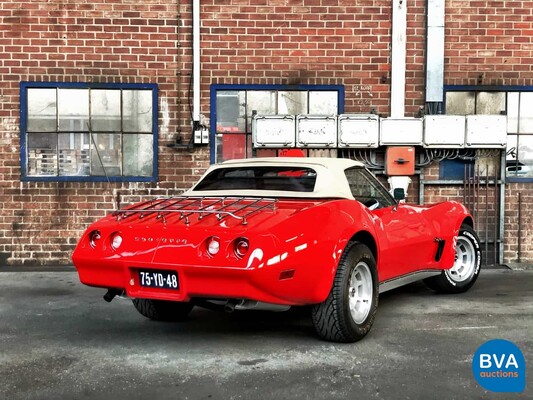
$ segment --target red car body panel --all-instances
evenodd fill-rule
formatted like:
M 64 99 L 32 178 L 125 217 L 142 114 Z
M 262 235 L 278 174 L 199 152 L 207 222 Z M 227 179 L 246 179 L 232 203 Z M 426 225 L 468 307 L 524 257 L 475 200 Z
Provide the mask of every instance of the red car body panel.
M 188 301 L 195 298 L 220 299 L 246 299 L 275 304 L 292 305 L 316 304 L 324 301 L 330 291 L 340 258 L 348 243 L 355 238 L 363 236 L 372 242 L 380 284 L 420 271 L 449 269 L 453 265 L 456 239 L 461 224 L 470 217 L 467 210 L 457 202 L 446 202 L 431 206 L 412 206 L 403 204 L 372 210 L 354 199 L 308 199 L 298 198 L 258 199 L 205 197 L 198 203 L 183 207 L 184 203 L 196 201 L 193 197 L 179 197 L 145 202 L 110 215 L 90 226 L 81 239 L 72 257 L 82 283 L 92 286 L 124 290 L 129 297 L 181 301 Z M 139 270 L 176 271 L 180 288 L 172 289 L 140 286 Z M 234 249 L 236 239 L 244 237 L 249 240 L 249 250 L 242 259 L 236 255 Z M 221 245 L 217 255 L 209 255 L 207 243 L 215 236 Z M 118 234 L 123 240 L 116 250 L 112 245 L 113 237 Z M 258 202 L 250 215 L 245 214 L 254 200 Z M 436 257 L 441 242 L 442 254 Z M 211 210 L 222 209 L 225 214 Z

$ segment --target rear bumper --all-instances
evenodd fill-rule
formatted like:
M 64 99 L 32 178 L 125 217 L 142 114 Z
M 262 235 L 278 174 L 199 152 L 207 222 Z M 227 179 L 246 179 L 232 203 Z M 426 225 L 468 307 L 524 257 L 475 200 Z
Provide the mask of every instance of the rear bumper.
M 156 264 L 144 265 L 140 263 L 129 265 L 121 261 L 105 261 L 98 264 L 91 260 L 84 261 L 78 260 L 76 266 L 81 283 L 91 286 L 106 288 L 115 288 L 124 290 L 129 297 L 177 301 L 188 301 L 193 298 L 222 298 L 245 299 L 275 304 L 292 305 L 300 305 L 311 304 L 321 301 L 314 298 L 313 288 L 300 287 L 297 272 L 292 278 L 280 277 L 280 269 L 249 269 L 226 267 Z M 140 285 L 139 270 L 163 270 L 174 271 L 178 274 L 179 289 L 168 289 L 145 287 Z

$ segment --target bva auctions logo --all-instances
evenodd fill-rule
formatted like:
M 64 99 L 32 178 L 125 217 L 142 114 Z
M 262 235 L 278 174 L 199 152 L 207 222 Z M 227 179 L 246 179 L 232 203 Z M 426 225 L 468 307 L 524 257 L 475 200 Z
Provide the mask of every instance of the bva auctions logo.
M 486 389 L 495 392 L 520 392 L 524 391 L 526 384 L 526 370 L 525 359 L 520 349 L 513 343 L 509 341 L 501 339 L 496 339 L 485 343 L 479 347 L 474 356 L 472 362 L 472 368 L 474 376 L 479 384 Z

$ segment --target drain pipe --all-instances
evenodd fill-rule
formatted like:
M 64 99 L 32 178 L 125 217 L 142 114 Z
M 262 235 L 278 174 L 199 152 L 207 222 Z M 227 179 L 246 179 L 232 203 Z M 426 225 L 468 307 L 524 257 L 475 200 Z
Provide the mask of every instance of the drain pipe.
M 438 114 L 442 111 L 441 106 L 443 99 L 444 69 L 444 51 L 445 37 L 444 33 L 445 23 L 445 0 L 427 0 L 427 8 L 426 59 L 426 105 L 428 114 Z
M 192 50 L 193 56 L 193 99 L 192 115 L 193 125 L 193 132 L 199 129 L 200 121 L 200 22 L 200 0 L 192 0 L 192 34 L 193 46 Z
M 405 114 L 405 93 L 406 71 L 406 38 L 407 16 L 407 0 L 393 0 L 392 21 L 391 65 L 391 107 L 390 118 L 404 118 Z

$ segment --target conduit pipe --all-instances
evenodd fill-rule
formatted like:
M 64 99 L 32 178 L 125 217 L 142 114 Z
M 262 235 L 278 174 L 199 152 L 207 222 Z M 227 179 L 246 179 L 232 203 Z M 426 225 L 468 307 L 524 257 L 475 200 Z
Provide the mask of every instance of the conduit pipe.
M 407 15 L 407 0 L 393 0 L 392 21 L 391 65 L 391 107 L 390 118 L 405 118 L 405 93 L 406 71 L 406 37 Z
M 445 23 L 445 0 L 427 0 L 427 19 L 426 62 L 426 102 L 428 106 L 430 114 L 435 114 L 439 112 L 439 107 L 429 107 L 436 105 L 430 103 L 443 103 L 444 63 L 444 51 L 445 37 L 444 33 Z
M 193 100 L 192 115 L 194 130 L 200 123 L 200 26 L 201 22 L 200 17 L 200 0 L 192 0 L 192 34 L 193 46 L 192 50 L 193 54 Z

